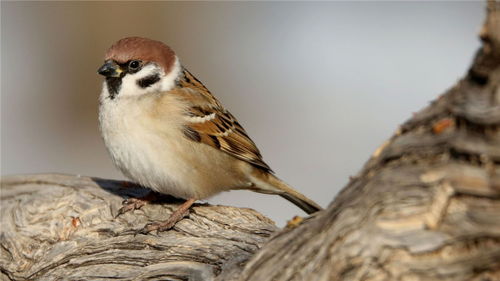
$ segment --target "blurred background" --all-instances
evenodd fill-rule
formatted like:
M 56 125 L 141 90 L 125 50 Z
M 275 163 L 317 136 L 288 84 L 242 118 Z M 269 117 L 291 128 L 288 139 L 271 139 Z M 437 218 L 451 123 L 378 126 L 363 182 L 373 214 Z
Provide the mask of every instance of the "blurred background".
M 484 2 L 333 2 L 327 3 L 263 2 L 1 2 L 1 175 L 52 172 L 76 174 L 118 179 L 124 178 L 113 166 L 100 137 L 97 124 L 98 98 L 102 82 L 96 71 L 102 62 L 104 53 L 114 41 L 127 36 L 149 37 L 169 44 L 177 53 L 184 65 L 203 82 L 240 121 L 260 148 L 265 160 L 281 178 L 323 206 L 327 206 L 352 175 L 356 174 L 375 149 L 404 121 L 454 84 L 466 71 L 479 44 L 477 37 L 484 15 Z M 298 208 L 278 197 L 243 191 L 233 191 L 210 198 L 207 202 L 254 208 L 273 219 L 280 225 L 295 215 L 304 215 Z

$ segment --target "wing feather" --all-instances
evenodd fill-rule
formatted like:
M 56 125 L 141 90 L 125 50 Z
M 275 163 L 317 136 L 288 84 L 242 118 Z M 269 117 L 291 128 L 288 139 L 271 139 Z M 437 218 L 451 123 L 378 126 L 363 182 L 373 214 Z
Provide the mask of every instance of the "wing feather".
M 189 101 L 190 106 L 187 110 L 186 115 L 186 119 L 187 123 L 184 127 L 184 135 L 188 138 L 193 141 L 204 143 L 269 172 L 273 172 L 270 168 L 263 160 L 259 150 L 243 128 L 232 114 L 223 107 L 220 103 L 208 90 L 204 85 L 186 70 L 184 70 L 184 79 L 179 79 L 180 87 L 178 89 L 183 91 L 182 96 Z

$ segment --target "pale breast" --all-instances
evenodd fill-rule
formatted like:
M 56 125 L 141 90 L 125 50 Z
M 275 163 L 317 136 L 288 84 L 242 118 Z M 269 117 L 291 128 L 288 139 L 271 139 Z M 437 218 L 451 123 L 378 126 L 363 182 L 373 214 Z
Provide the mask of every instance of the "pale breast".
M 129 178 L 156 191 L 183 198 L 205 198 L 221 191 L 231 189 L 244 184 L 244 180 L 236 171 L 235 166 L 239 161 L 210 147 L 189 140 L 183 135 L 180 128 L 183 124 L 182 105 L 174 98 L 162 98 L 161 109 L 158 109 L 158 102 L 153 99 L 119 99 L 103 101 L 101 105 L 99 118 L 102 136 L 115 165 Z

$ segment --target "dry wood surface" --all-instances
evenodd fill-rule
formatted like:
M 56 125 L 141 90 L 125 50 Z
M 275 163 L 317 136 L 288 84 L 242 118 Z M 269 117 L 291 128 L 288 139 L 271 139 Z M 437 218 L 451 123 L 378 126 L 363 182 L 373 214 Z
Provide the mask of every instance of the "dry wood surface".
M 230 267 L 237 268 L 259 248 L 277 228 L 272 221 L 252 210 L 225 206 L 195 205 L 188 217 L 180 222 L 170 231 L 147 235 L 136 235 L 135 232 L 149 222 L 164 220 L 179 203 L 174 201 L 148 205 L 115 218 L 124 198 L 146 195 L 147 190 L 131 186 L 123 186 L 122 182 L 84 177 L 48 174 L 38 175 L 8 176 L 2 179 L 1 199 L 0 274 L 2 280 L 211 280 L 223 270 Z
M 485 281 L 500 280 L 500 2 L 489 0 L 486 21 L 480 33 L 482 44 L 467 74 L 445 93 L 398 128 L 393 136 L 377 149 L 362 169 L 337 196 L 326 210 L 302 221 L 298 220 L 285 229 L 279 229 L 268 219 L 253 210 L 222 206 L 196 205 L 188 216 L 172 230 L 155 235 L 134 235 L 134 231 L 148 222 L 164 219 L 178 203 L 174 201 L 151 205 L 113 219 L 124 198 L 144 194 L 145 190 L 123 186 L 120 182 L 84 177 L 57 175 L 4 176 L 1 189 L 0 278 L 4 280 L 228 280 L 276 281 L 281 280 L 394 280 Z

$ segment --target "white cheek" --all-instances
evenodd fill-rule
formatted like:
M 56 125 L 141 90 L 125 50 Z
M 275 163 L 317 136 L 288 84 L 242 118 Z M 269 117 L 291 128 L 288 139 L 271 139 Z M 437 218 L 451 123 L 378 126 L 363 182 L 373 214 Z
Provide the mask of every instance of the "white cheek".
M 159 92 L 168 91 L 174 88 L 178 77 L 182 69 L 178 58 L 176 58 L 173 69 L 166 76 L 162 68 L 155 64 L 149 64 L 139 71 L 137 73 L 125 75 L 122 79 L 122 83 L 117 97 L 125 97 L 138 96 L 146 94 Z M 160 77 L 160 81 L 146 88 L 142 88 L 136 82 L 148 76 L 156 74 L 159 73 Z
M 181 71 L 181 66 L 178 58 L 176 56 L 172 71 L 168 74 L 163 77 L 162 78 L 159 83 L 160 85 L 160 91 L 168 91 L 174 88 L 175 86 L 176 80 L 178 77 Z
M 137 83 L 139 80 L 156 73 L 160 73 L 160 77 L 165 77 L 164 73 L 158 66 L 154 65 L 148 65 L 136 73 L 132 74 L 128 74 L 123 77 L 121 86 L 119 92 L 117 96 L 122 97 L 138 96 L 159 91 L 161 87 L 161 83 L 156 83 L 146 88 L 141 88 Z

